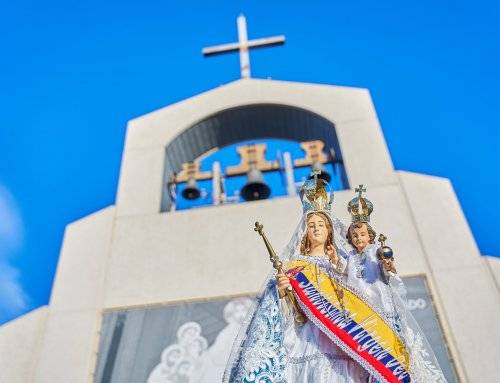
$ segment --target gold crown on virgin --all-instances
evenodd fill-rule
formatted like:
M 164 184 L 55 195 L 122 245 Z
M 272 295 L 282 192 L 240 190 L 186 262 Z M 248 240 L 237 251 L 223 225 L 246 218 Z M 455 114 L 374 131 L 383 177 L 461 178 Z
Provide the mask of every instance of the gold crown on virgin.
M 362 192 L 366 192 L 366 188 L 359 184 L 359 187 L 355 189 L 355 192 L 359 194 L 351 200 L 348 204 L 347 209 L 351 216 L 352 222 L 354 223 L 358 222 L 362 223 L 366 223 L 370 222 L 370 216 L 373 211 L 373 204 L 366 198 L 362 196 Z
M 331 206 L 333 202 L 334 196 L 333 190 L 325 180 L 318 177 L 318 172 L 313 172 L 310 179 L 306 180 L 303 184 L 300 190 L 300 195 L 303 207 L 303 213 L 305 214 L 316 211 L 322 211 L 331 212 Z

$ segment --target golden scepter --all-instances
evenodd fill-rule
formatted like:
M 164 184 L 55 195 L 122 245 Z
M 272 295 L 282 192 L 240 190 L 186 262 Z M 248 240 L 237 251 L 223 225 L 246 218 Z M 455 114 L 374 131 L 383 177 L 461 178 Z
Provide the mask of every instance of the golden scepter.
M 282 273 L 284 274 L 283 268 L 283 264 L 275 252 L 265 234 L 263 231 L 263 225 L 256 221 L 254 230 L 263 238 L 264 242 L 269 254 L 271 263 L 278 274 Z M 285 293 L 285 298 L 288 303 L 292 308 L 294 316 L 294 319 L 297 324 L 302 325 L 306 323 L 306 318 L 300 309 L 293 293 L 291 287 L 288 287 Z

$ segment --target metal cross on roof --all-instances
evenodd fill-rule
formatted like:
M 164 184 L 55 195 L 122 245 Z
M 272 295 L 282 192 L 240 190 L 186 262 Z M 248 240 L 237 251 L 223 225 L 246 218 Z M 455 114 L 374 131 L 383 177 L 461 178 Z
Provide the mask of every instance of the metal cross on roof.
M 208 56 L 232 52 L 239 51 L 240 55 L 240 62 L 241 78 L 250 78 L 251 73 L 250 68 L 249 49 L 268 46 L 283 45 L 285 41 L 285 35 L 280 35 L 271 37 L 249 40 L 248 41 L 246 19 L 244 15 L 240 15 L 237 19 L 238 37 L 239 42 L 225 44 L 203 48 L 202 52 L 204 56 Z

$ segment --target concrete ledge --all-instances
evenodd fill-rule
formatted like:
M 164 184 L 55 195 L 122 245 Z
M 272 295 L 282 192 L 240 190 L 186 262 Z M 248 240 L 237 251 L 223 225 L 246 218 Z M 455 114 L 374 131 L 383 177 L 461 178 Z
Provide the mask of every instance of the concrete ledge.
M 98 309 L 102 306 L 103 287 L 111 241 L 115 208 L 109 207 L 70 224 L 66 229 L 53 287 L 50 303 L 51 312 L 66 310 L 85 309 Z
M 408 201 L 416 227 L 423 244 L 427 259 L 433 270 L 449 270 L 459 267 L 482 265 L 482 259 L 473 236 L 451 184 L 448 179 L 407 172 L 397 171 L 402 187 Z
M 439 294 L 458 355 L 460 364 L 465 372 L 467 382 L 495 382 L 498 377 L 497 363 L 500 358 L 500 323 L 498 319 L 498 313 L 500 313 L 500 300 L 492 279 L 485 264 L 472 267 L 464 267 L 451 270 L 441 270 L 434 273 L 435 286 Z
M 54 383 L 59 382 L 84 383 L 93 382 L 93 373 L 95 361 L 95 354 L 97 350 L 98 333 L 100 324 L 101 312 L 96 310 L 74 310 L 76 311 L 49 312 L 45 334 L 38 363 L 35 370 L 34 383 Z
M 498 290 L 500 291 L 500 258 L 496 257 L 486 256 L 484 256 L 485 260 L 486 263 L 488 268 L 492 274 L 495 280 L 497 289 Z
M 48 306 L 43 306 L 7 323 L 0 327 L 0 382 L 19 383 L 32 383 L 35 369 L 39 356 L 48 313 Z

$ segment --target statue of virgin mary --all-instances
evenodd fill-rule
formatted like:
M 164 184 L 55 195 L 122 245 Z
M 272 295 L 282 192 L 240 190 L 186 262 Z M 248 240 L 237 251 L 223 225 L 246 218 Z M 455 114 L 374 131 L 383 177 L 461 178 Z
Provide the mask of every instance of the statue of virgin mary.
M 391 261 L 380 257 L 380 249 L 374 242 L 375 233 L 368 223 L 373 206 L 361 193 L 348 206 L 354 221 L 348 230 L 332 213 L 333 192 L 329 192 L 327 183 L 316 176 L 304 183 L 301 192 L 303 216 L 289 243 L 280 256 L 285 272 L 269 276 L 260 295 L 251 309 L 234 344 L 223 379 L 223 383 L 323 383 L 417 382 L 421 383 L 446 382 L 429 345 L 405 304 L 405 288 Z

